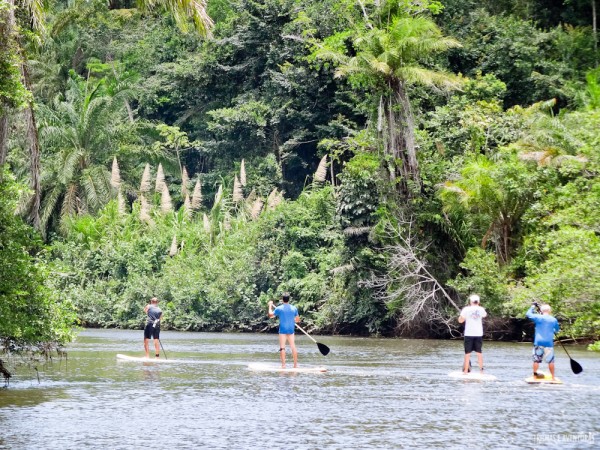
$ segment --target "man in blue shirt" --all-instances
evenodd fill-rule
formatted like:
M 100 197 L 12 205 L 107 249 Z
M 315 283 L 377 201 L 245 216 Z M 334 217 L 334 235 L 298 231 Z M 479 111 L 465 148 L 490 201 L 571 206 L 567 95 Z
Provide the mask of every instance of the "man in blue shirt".
M 279 328 L 279 341 L 280 349 L 279 349 L 282 368 L 285 368 L 286 364 L 286 356 L 285 352 L 286 340 L 289 344 L 293 354 L 294 367 L 297 367 L 297 351 L 295 345 L 295 323 L 298 323 L 300 320 L 297 308 L 289 304 L 290 296 L 287 292 L 282 295 L 283 304 L 282 304 L 274 308 L 274 301 L 269 301 L 268 306 L 269 310 L 268 315 L 269 319 L 278 316 L 280 321 Z
M 554 334 L 560 330 L 557 319 L 551 315 L 551 307 L 546 304 L 540 306 L 535 301 L 525 315 L 535 323 L 535 333 L 533 353 L 533 367 L 534 377 L 542 377 L 537 372 L 540 363 L 544 360 L 548 363 L 549 369 L 553 380 L 555 380 L 554 351 Z M 542 314 L 535 313 L 538 307 Z

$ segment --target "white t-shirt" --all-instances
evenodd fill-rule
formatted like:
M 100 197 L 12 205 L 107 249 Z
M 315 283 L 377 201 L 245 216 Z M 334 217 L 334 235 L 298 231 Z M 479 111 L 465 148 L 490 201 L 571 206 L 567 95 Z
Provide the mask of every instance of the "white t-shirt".
M 477 305 L 472 305 L 463 308 L 460 314 L 465 320 L 465 325 L 464 336 L 478 337 L 483 336 L 483 330 L 482 319 L 486 317 L 487 313 L 483 307 Z

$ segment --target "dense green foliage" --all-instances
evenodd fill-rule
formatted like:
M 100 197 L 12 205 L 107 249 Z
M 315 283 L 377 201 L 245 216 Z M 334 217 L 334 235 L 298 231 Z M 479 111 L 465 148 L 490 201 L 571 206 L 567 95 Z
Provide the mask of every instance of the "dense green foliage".
M 600 56 L 589 2 L 350 0 L 218 0 L 206 6 L 214 24 L 210 38 L 191 32 L 191 24 L 204 28 L 163 3 L 170 14 L 96 0 L 88 2 L 56 2 L 48 13 L 48 35 L 41 46 L 34 32 L 26 40 L 31 94 L 20 83 L 14 63 L 20 61 L 16 44 L 0 47 L 0 102 L 10 114 L 9 167 L 20 180 L 30 178 L 29 153 L 17 107 L 27 98 L 34 98 L 41 153 L 39 227 L 61 276 L 47 282 L 75 306 L 83 325 L 138 328 L 143 322 L 142 308 L 149 296 L 159 296 L 165 309 L 165 326 L 183 330 L 265 330 L 272 327 L 265 314 L 265 303 L 287 290 L 312 328 L 335 333 L 370 333 L 444 336 L 456 327 L 456 310 L 470 293 L 478 292 L 498 324 L 522 316 L 531 300 L 549 302 L 562 323 L 563 336 L 596 340 L 600 334 L 599 205 Z M 26 211 L 31 199 L 25 194 L 15 209 Z M 32 230 L 20 228 L 17 235 L 28 236 Z
M 46 260 L 45 250 L 39 237 L 23 220 L 15 215 L 15 202 L 19 195 L 19 188 L 10 175 L 5 173 L 0 178 L 0 335 L 2 347 L 16 348 L 50 342 L 59 344 L 67 342 L 71 339 L 71 327 L 75 320 L 74 311 L 69 301 L 61 296 L 48 285 L 48 281 L 60 275 L 54 272 Z

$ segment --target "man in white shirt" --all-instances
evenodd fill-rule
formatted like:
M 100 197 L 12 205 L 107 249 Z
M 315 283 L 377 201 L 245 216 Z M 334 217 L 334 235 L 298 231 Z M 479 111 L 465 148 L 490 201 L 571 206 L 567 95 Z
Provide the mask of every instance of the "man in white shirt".
M 474 294 L 469 297 L 470 305 L 463 308 L 458 319 L 459 323 L 465 323 L 464 336 L 464 346 L 465 352 L 463 370 L 465 374 L 469 373 L 470 359 L 471 354 L 474 350 L 477 354 L 478 364 L 481 372 L 483 369 L 482 345 L 483 339 L 483 328 L 482 319 L 486 317 L 487 313 L 484 308 L 480 306 L 480 297 Z

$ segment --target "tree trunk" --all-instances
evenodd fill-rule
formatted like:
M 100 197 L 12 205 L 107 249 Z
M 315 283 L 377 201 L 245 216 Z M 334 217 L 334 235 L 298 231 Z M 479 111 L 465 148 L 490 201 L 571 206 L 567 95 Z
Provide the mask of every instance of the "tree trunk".
M 31 180 L 30 184 L 33 194 L 29 207 L 29 220 L 36 229 L 40 229 L 40 214 L 41 197 L 40 174 L 40 150 L 39 139 L 35 117 L 33 100 L 28 100 L 25 112 L 25 117 L 27 132 L 27 139 L 30 155 L 30 172 Z M 25 58 L 22 54 L 21 71 L 24 87 L 30 91 L 31 84 Z
M 591 0 L 592 12 L 592 24 L 594 44 L 594 55 L 595 53 L 594 60 L 597 66 L 598 64 L 598 50 L 597 27 L 597 19 L 596 4 L 596 0 Z
M 6 160 L 8 148 L 7 142 L 8 140 L 8 115 L 5 111 L 0 117 L 0 167 L 3 166 Z
M 399 82 L 396 94 L 398 103 L 400 107 L 400 120 L 399 124 L 401 128 L 401 135 L 403 139 L 403 151 L 405 155 L 404 159 L 406 160 L 408 174 L 414 183 L 416 187 L 420 187 L 420 176 L 417 155 L 416 146 L 414 116 L 413 118 L 412 110 L 406 89 L 403 83 Z
M 14 0 L 7 0 L 8 7 L 4 12 L 0 13 L 0 53 L 9 56 L 12 52 L 12 37 L 14 33 L 15 27 Z M 8 111 L 9 105 L 4 104 L 0 104 L 0 167 L 4 164 L 6 160 L 8 148 Z
M 395 161 L 400 161 L 401 166 L 399 167 L 393 162 L 395 169 L 402 178 L 401 183 L 401 188 L 404 194 L 410 197 L 421 185 L 416 148 L 416 141 L 414 131 L 414 120 L 409 99 L 403 84 L 399 82 L 394 86 L 389 86 L 394 89 L 394 95 L 388 98 L 384 105 L 384 116 L 386 120 L 384 135 L 384 148 L 386 154 L 393 157 Z M 395 173 L 392 173 L 393 180 Z

